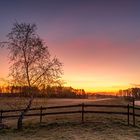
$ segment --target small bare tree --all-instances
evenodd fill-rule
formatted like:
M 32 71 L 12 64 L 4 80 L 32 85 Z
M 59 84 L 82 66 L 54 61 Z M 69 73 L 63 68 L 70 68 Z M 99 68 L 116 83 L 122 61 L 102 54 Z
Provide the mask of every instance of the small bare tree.
M 18 120 L 18 129 L 22 128 L 22 121 L 26 112 L 30 109 L 32 102 L 34 98 L 34 94 L 31 90 L 33 86 L 40 88 L 38 89 L 44 88 L 45 85 L 49 85 L 51 84 L 58 83 L 60 80 L 62 72 L 61 71 L 62 64 L 56 57 L 52 59 L 47 47 L 41 38 L 37 35 L 36 30 L 37 28 L 35 24 L 18 23 L 16 22 L 13 26 L 12 30 L 11 31 L 7 36 L 8 37 L 8 41 L 3 43 L 5 43 L 8 45 L 5 45 L 8 49 L 10 53 L 9 54 L 10 61 L 11 65 L 10 70 L 10 75 L 12 78 L 12 82 L 13 82 L 17 85 L 24 86 L 28 86 L 30 90 L 28 91 L 30 96 L 30 98 L 26 108 L 21 114 Z

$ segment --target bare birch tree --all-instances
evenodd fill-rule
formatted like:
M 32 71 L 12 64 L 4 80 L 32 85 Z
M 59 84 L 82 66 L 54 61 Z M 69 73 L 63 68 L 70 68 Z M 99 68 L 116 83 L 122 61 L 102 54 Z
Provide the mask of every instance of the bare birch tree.
M 52 59 L 48 49 L 48 48 L 45 44 L 45 42 L 38 36 L 36 32 L 37 28 L 35 24 L 19 23 L 16 22 L 13 26 L 13 27 L 11 31 L 7 36 L 9 41 L 5 42 L 8 44 L 7 47 L 9 51 L 9 57 L 11 66 L 10 69 L 10 75 L 12 79 L 13 82 L 17 85 L 24 86 L 28 86 L 30 90 L 34 86 L 39 88 L 40 89 L 47 85 L 58 83 L 61 77 L 62 72 L 61 71 L 62 64 L 56 57 Z M 17 126 L 19 129 L 22 128 L 22 121 L 26 112 L 28 111 L 31 106 L 32 102 L 34 98 L 34 94 L 31 90 L 27 91 L 29 92 L 30 98 L 26 108 L 21 114 L 18 120 L 18 126 Z

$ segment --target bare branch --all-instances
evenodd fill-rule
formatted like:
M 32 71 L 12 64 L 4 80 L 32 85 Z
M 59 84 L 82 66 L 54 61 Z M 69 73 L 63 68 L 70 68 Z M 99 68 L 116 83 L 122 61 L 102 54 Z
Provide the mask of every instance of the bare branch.
M 42 85 L 46 83 L 48 86 L 48 83 L 54 83 L 59 80 L 62 74 L 61 69 L 62 65 L 61 62 L 59 62 L 57 58 L 52 58 L 51 60 L 51 56 L 48 50 L 48 48 L 40 37 L 36 34 L 36 30 L 37 28 L 35 24 L 28 24 L 24 23 L 18 24 L 20 23 L 16 22 L 13 27 L 11 32 L 7 35 L 8 39 L 7 45 L 10 52 L 10 60 L 11 64 L 10 71 L 10 76 L 12 77 L 13 81 L 19 85 L 30 86 L 28 87 L 38 86 Z

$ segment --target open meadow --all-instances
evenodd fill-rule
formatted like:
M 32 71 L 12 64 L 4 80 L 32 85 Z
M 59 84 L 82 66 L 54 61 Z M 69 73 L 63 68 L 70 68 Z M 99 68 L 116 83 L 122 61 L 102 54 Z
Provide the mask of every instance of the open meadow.
M 84 115 L 84 123 L 81 122 L 81 114 L 75 114 L 57 115 L 43 116 L 42 123 L 39 123 L 39 116 L 35 117 L 25 117 L 24 122 L 24 127 L 22 131 L 15 130 L 17 118 L 4 120 L 4 123 L 8 125 L 9 128 L 0 131 L 0 140 L 28 140 L 32 139 L 37 140 L 98 140 L 96 139 L 103 140 L 140 140 L 140 118 L 136 118 L 136 127 L 132 127 L 132 116 L 130 116 L 130 126 L 127 125 L 127 116 L 123 115 L 105 114 L 91 114 L 89 113 Z M 47 106 L 56 106 L 69 105 L 80 104 L 84 102 L 86 104 L 91 104 L 122 105 L 126 105 L 129 103 L 124 100 L 115 98 L 113 99 L 60 99 L 45 99 L 39 98 L 34 100 L 32 107 Z M 21 101 L 19 98 L 8 98 L 0 98 L 0 109 L 17 109 L 24 106 L 27 101 L 24 97 Z M 118 111 L 127 111 L 125 109 L 108 108 L 104 107 L 100 108 L 94 107 L 91 109 L 95 110 Z M 70 108 L 59 109 L 54 109 L 54 111 L 63 111 L 76 110 L 80 110 L 80 107 L 69 109 Z M 50 110 L 45 110 L 48 112 L 52 112 L 51 108 Z M 87 111 L 90 108 L 86 108 Z

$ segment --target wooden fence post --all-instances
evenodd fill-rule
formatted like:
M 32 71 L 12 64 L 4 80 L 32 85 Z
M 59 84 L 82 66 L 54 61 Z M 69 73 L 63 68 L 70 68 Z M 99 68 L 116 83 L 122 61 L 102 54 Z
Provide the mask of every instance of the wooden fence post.
M 129 112 L 130 112 L 129 108 L 129 104 L 128 103 L 127 110 L 127 119 L 128 125 L 129 127 L 129 121 L 130 119 L 129 115 L 130 116 Z
M 42 123 L 42 105 L 40 108 L 40 123 Z
M 135 126 L 135 101 L 133 97 L 133 126 Z
M 84 123 L 84 103 L 82 103 L 82 123 Z
M 0 113 L 0 124 L 2 124 L 3 114 L 3 110 L 1 110 Z

